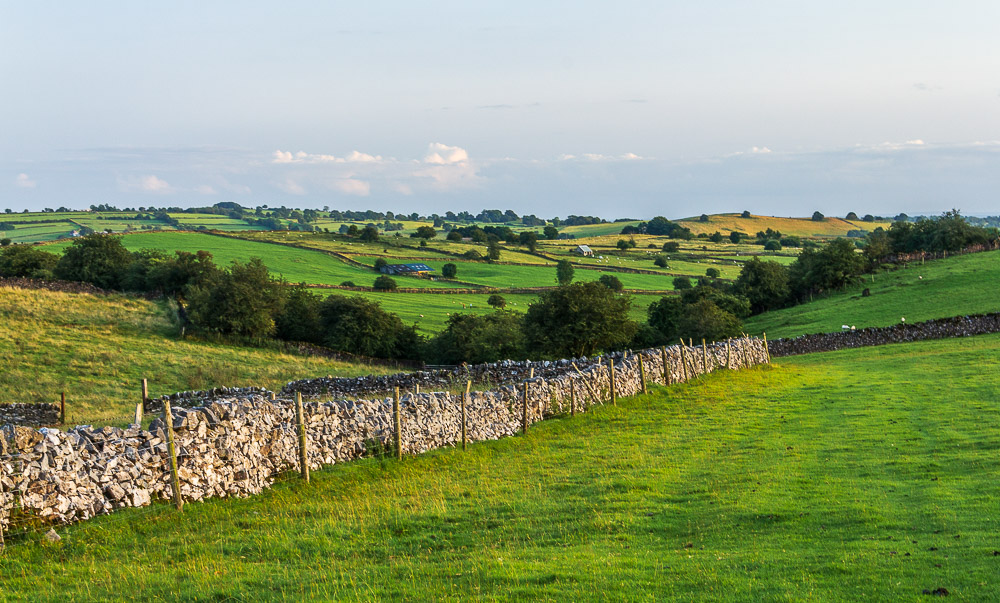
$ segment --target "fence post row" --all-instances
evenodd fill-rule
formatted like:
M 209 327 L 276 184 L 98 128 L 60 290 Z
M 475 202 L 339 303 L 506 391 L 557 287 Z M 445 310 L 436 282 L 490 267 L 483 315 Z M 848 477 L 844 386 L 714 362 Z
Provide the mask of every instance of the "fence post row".
M 397 460 L 402 460 L 401 435 L 400 399 L 399 388 L 397 385 L 394 390 L 393 404 L 394 436 L 394 442 L 395 452 Z
M 295 395 L 296 419 L 298 435 L 299 460 L 300 464 L 300 475 L 304 481 L 309 482 L 310 478 L 308 460 L 307 437 L 304 412 L 301 392 L 297 391 Z
M 183 501 L 180 488 L 174 432 L 172 413 L 169 398 L 164 401 L 164 417 L 166 425 L 169 463 L 171 475 L 171 482 L 174 498 L 175 508 L 180 512 L 183 508 Z

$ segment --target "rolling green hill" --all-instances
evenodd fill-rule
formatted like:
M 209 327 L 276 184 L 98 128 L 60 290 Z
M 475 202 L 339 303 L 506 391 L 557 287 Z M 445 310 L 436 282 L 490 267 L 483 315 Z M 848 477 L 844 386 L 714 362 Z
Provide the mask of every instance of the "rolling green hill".
M 290 477 L 260 496 L 187 505 L 182 514 L 165 504 L 129 510 L 59 530 L 64 540 L 52 546 L 39 535 L 9 545 L 0 562 L 0 588 L 9 600 L 117 599 L 130 592 L 151 599 L 427 600 L 704 601 L 788 600 L 792 601 L 929 600 L 923 593 L 945 588 L 956 599 L 986 601 L 1000 598 L 996 503 L 1000 495 L 1000 412 L 992 401 L 1000 387 L 1000 336 L 990 336 L 889 346 L 781 359 L 774 365 L 736 373 L 723 372 L 573 417 L 539 423 L 523 436 L 395 460 L 368 459 L 313 473 L 310 485 Z
M 1000 280 L 1000 252 L 994 251 L 932 261 L 922 265 L 915 263 L 906 268 L 877 274 L 873 281 L 868 276 L 866 282 L 809 303 L 767 313 L 748 319 L 745 325 L 747 332 L 754 334 L 765 332 L 771 337 L 790 337 L 811 333 L 840 331 L 842 325 L 853 325 L 859 328 L 897 324 L 904 318 L 910 323 L 936 318 L 1000 311 L 1000 299 L 996 292 L 996 285 Z M 862 297 L 863 288 L 870 288 L 871 297 Z

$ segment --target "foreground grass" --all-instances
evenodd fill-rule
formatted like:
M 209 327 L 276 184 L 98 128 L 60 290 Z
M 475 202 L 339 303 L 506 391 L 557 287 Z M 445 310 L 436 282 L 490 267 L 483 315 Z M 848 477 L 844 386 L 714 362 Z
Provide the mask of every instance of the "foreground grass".
M 746 332 L 757 334 L 766 332 L 769 338 L 790 337 L 811 333 L 839 331 L 843 324 L 854 325 L 858 328 L 898 324 L 902 318 L 911 323 L 937 318 L 1000 311 L 1000 301 L 996 294 L 996 284 L 1000 278 L 1000 252 L 994 251 L 932 261 L 925 264 L 913 263 L 906 268 L 877 274 L 873 283 L 869 275 L 866 282 L 813 302 L 752 317 L 746 321 Z M 862 297 L 863 288 L 870 288 L 871 297 Z
M 101 296 L 0 288 L 0 380 L 1 402 L 58 402 L 61 390 L 67 393 L 67 422 L 71 424 L 125 424 L 140 398 L 140 380 L 147 377 L 151 395 L 222 386 L 261 386 L 278 388 L 289 380 L 333 374 L 343 376 L 385 372 L 389 369 L 349 364 L 255 348 L 231 346 L 179 339 L 167 306 L 124 296 Z
M 786 359 L 771 367 L 712 376 L 578 416 L 539 423 L 524 437 L 473 445 L 467 453 L 449 449 L 397 462 L 372 459 L 315 472 L 311 485 L 290 479 L 259 497 L 188 505 L 181 514 L 162 504 L 62 529 L 62 543 L 39 544 L 40 536 L 14 543 L 0 560 L 2 591 L 10 600 L 116 599 L 129 592 L 150 599 L 287 599 L 752 600 L 926 600 L 921 591 L 942 587 L 961 600 L 1000 599 L 1000 538 L 997 533 L 1000 414 L 997 407 L 999 336 L 987 336 L 856 350 Z

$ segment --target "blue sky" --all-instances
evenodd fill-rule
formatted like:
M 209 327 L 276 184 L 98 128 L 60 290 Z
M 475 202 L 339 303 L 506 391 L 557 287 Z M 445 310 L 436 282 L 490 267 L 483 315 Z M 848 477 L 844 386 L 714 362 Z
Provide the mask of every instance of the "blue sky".
M 746 209 L 765 214 L 936 213 L 955 206 L 968 213 L 996 213 L 1000 179 L 1000 4 L 993 2 L 694 2 L 239 2 L 0 2 L 0 208 L 82 207 L 103 201 L 125 206 L 204 205 L 220 201 L 307 207 L 370 208 L 425 213 L 498 207 L 542 215 L 681 216 Z

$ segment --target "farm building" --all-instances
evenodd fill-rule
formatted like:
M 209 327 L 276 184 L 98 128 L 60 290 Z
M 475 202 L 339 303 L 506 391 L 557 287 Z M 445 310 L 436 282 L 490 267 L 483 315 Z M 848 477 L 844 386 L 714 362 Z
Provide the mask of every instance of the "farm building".
M 593 257 L 594 253 L 590 247 L 586 245 L 578 245 L 572 252 L 578 255 L 588 257 Z
M 411 263 L 407 264 L 390 264 L 383 266 L 380 270 L 383 274 L 394 275 L 424 275 L 434 271 L 434 269 L 423 263 Z

